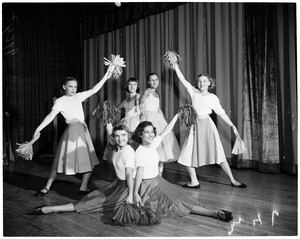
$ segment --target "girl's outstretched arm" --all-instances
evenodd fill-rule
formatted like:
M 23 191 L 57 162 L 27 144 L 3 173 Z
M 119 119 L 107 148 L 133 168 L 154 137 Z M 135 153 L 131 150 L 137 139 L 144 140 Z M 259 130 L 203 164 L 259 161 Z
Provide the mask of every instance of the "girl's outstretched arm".
M 129 193 L 128 196 L 127 200 L 125 201 L 128 203 L 133 203 L 133 189 L 134 185 L 133 178 L 133 168 L 129 167 L 126 167 L 125 170 L 125 175 L 128 188 Z
M 165 128 L 160 135 L 162 139 L 171 132 L 178 118 L 178 113 L 177 113 L 170 122 Z
M 136 203 L 140 203 L 142 206 L 142 201 L 140 196 L 139 194 L 139 190 L 143 177 L 144 172 L 144 168 L 142 166 L 138 166 L 137 168 L 134 184 L 133 195 L 134 193 L 134 200 Z
M 185 78 L 181 71 L 180 70 L 178 65 L 174 65 L 174 67 L 173 67 L 177 75 L 177 76 L 182 83 L 185 87 L 186 88 L 188 88 L 190 84 Z
M 112 73 L 112 68 L 113 70 L 112 66 L 110 66 L 105 74 L 101 80 L 91 89 L 86 91 L 87 97 L 85 98 L 89 98 L 92 95 L 98 92 L 107 80 L 111 77 Z
M 220 115 L 219 115 L 223 120 L 223 121 L 229 125 L 233 131 L 233 132 L 236 137 L 239 136 L 238 130 L 237 129 L 230 119 L 229 118 L 227 114 L 225 113 Z
M 48 124 L 50 124 L 59 112 L 58 110 L 53 109 L 44 119 L 41 124 L 37 127 L 33 135 L 33 139 L 34 138 L 38 135 L 39 135 L 41 130 L 45 128 Z

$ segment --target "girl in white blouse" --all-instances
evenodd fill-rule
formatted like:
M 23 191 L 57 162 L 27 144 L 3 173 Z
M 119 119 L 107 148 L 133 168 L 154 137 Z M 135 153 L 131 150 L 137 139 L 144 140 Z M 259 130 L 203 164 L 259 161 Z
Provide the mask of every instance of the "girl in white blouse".
M 192 104 L 198 115 L 196 126 L 191 127 L 189 134 L 182 147 L 182 150 L 177 163 L 187 166 L 187 169 L 191 178 L 191 183 L 183 185 L 183 187 L 192 188 L 201 188 L 197 177 L 195 168 L 205 165 L 214 164 L 220 164 L 221 167 L 230 179 L 231 183 L 231 186 L 242 188 L 247 188 L 246 184 L 238 182 L 234 177 L 227 161 L 223 147 L 216 127 L 209 115 L 214 111 L 219 116 L 229 125 L 236 137 L 240 135 L 239 134 L 235 126 L 231 121 L 220 104 L 218 97 L 214 94 L 207 91 L 215 86 L 214 80 L 208 74 L 199 75 L 197 79 L 197 88 L 193 87 L 185 78 L 177 65 L 173 66 L 178 77 L 189 93 L 192 100 Z
M 38 215 L 42 215 L 57 212 L 68 212 L 75 211 L 78 213 L 100 212 L 111 213 L 115 210 L 118 205 L 125 201 L 128 203 L 133 203 L 133 179 L 135 175 L 135 169 L 134 150 L 128 143 L 130 133 L 128 127 L 124 125 L 117 125 L 112 130 L 112 126 L 109 122 L 107 125 L 108 135 L 112 131 L 112 135 L 110 143 L 113 148 L 112 162 L 114 166 L 117 177 L 112 183 L 104 187 L 99 190 L 95 190 L 91 192 L 79 201 L 62 205 L 44 206 L 38 206 L 33 209 L 33 214 Z
M 149 207 L 161 217 L 172 216 L 185 216 L 191 213 L 216 218 L 220 220 L 228 222 L 233 219 L 232 213 L 225 210 L 213 210 L 205 208 L 203 204 L 186 192 L 185 190 L 178 186 L 170 183 L 160 176 L 158 164 L 159 164 L 159 155 L 157 148 L 162 141 L 162 140 L 172 129 L 178 118 L 178 114 L 177 113 L 161 134 L 156 136 L 156 131 L 151 122 L 147 121 L 144 121 L 139 124 L 132 137 L 132 138 L 136 143 L 140 144 L 135 153 L 136 170 L 136 174 L 134 186 L 134 201 Z

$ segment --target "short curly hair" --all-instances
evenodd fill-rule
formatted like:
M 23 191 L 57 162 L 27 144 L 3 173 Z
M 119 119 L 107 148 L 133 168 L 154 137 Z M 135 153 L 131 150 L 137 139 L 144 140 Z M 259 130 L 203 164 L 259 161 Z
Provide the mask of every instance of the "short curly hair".
M 119 125 L 114 126 L 112 132 L 113 133 L 109 136 L 108 143 L 109 147 L 113 150 L 117 150 L 117 144 L 114 137 L 114 133 L 117 131 L 119 131 L 123 130 L 127 132 L 128 134 L 128 143 L 130 146 L 132 142 L 131 137 L 131 133 L 129 129 L 126 125 L 122 124 L 117 124 Z
M 198 88 L 198 82 L 199 78 L 205 76 L 203 77 L 207 77 L 210 82 L 210 84 L 208 88 L 209 89 L 213 89 L 216 85 L 215 79 L 211 77 L 208 73 L 202 73 L 198 75 L 196 80 L 195 83 L 196 88 Z
M 141 121 L 135 130 L 133 134 L 131 139 L 135 142 L 139 144 L 143 143 L 142 142 L 141 136 L 145 128 L 149 126 L 152 126 L 154 131 L 155 137 L 156 135 L 156 129 L 153 125 L 152 122 L 148 121 L 142 121 L 142 123 Z

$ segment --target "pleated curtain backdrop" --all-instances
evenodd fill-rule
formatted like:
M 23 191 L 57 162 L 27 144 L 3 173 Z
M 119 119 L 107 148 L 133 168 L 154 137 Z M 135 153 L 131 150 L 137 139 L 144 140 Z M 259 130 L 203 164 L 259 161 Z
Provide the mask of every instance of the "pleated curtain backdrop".
M 293 6 L 285 9 L 276 4 L 272 6 L 272 11 L 266 17 L 264 12 L 256 11 L 261 19 L 256 19 L 258 27 L 267 19 L 267 34 L 258 39 L 267 41 L 268 52 L 263 61 L 254 62 L 262 69 L 259 76 L 252 76 L 253 80 L 260 82 L 258 86 L 260 91 L 265 92 L 267 106 L 258 113 L 268 119 L 269 128 L 273 123 L 275 128 L 266 135 L 264 131 L 258 130 L 256 136 L 249 134 L 253 128 L 244 120 L 249 116 L 251 105 L 245 105 L 245 90 L 250 98 L 251 89 L 245 87 L 245 81 L 250 79 L 245 73 L 245 69 L 250 66 L 245 55 L 245 47 L 250 47 L 249 52 L 253 53 L 257 46 L 244 41 L 246 30 L 247 17 L 243 12 L 247 4 L 239 3 L 199 3 L 185 3 L 175 8 L 156 15 L 152 15 L 133 24 L 98 36 L 84 41 L 84 80 L 86 89 L 94 85 L 106 72 L 103 59 L 111 54 L 118 54 L 124 57 L 127 66 L 119 80 L 109 80 L 97 96 L 86 102 L 86 114 L 89 118 L 88 123 L 98 153 L 102 155 L 106 141 L 106 135 L 104 125 L 97 119 L 93 118 L 91 114 L 97 104 L 106 101 L 118 105 L 125 97 L 125 81 L 130 77 L 137 77 L 140 81 L 140 87 L 142 92 L 147 88 L 146 77 L 151 72 L 157 72 L 161 81 L 158 90 L 161 101 L 161 108 L 169 121 L 181 105 L 191 103 L 190 97 L 173 72 L 163 68 L 161 58 L 167 50 L 174 50 L 182 57 L 180 67 L 187 80 L 194 83 L 198 74 L 206 72 L 216 79 L 216 87 L 213 92 L 218 96 L 223 107 L 247 143 L 248 149 L 248 154 L 237 156 L 231 154 L 234 138 L 229 127 L 217 117 L 212 116 L 218 128 L 228 161 L 236 167 L 244 167 L 257 168 L 263 171 L 278 172 L 278 161 L 287 168 L 292 168 L 288 172 L 295 173 L 297 161 L 295 145 L 297 134 L 295 127 L 296 103 L 286 95 L 291 91 L 292 96 L 296 97 L 296 86 L 295 68 L 291 67 L 287 70 L 287 62 L 278 59 L 284 54 L 295 64 L 295 57 L 292 53 L 293 47 L 288 46 L 287 42 L 295 43 L 295 35 L 289 33 L 287 38 L 282 32 L 287 30 L 279 23 L 283 18 L 287 18 L 286 12 L 294 10 Z M 182 146 L 187 132 L 184 126 L 177 124 L 173 130 Z M 267 73 L 262 70 L 271 54 L 280 70 L 276 71 L 275 65 L 267 66 Z M 286 22 L 290 23 L 289 29 L 294 33 L 295 19 L 291 13 Z M 289 149 L 281 149 L 288 145 L 279 138 L 280 134 L 289 139 Z M 292 125 L 283 127 L 283 122 L 290 120 L 294 116 Z M 265 121 L 260 121 L 259 129 L 264 128 Z M 255 16 L 248 16 L 249 25 Z M 283 156 L 290 149 L 289 159 Z M 286 91 L 281 91 L 278 85 L 283 85 Z M 279 118 L 279 122 L 270 122 L 274 118 Z M 257 136 L 264 140 L 256 142 Z M 293 113 L 290 117 L 288 113 L 290 108 Z M 268 51 L 271 43 L 271 48 L 272 52 Z
M 178 110 L 180 106 L 191 102 L 189 95 L 172 70 L 165 70 L 162 65 L 161 58 L 167 50 L 174 50 L 182 57 L 180 67 L 187 80 L 194 84 L 198 74 L 208 72 L 212 77 L 216 78 L 217 86 L 213 93 L 217 94 L 224 108 L 229 116 L 240 129 L 242 120 L 241 109 L 241 89 L 242 84 L 241 65 L 242 50 L 241 46 L 242 38 L 241 32 L 242 28 L 242 4 L 230 4 L 188 3 L 168 11 L 142 19 L 136 23 L 108 33 L 100 35 L 96 38 L 84 40 L 84 73 L 85 89 L 93 86 L 107 72 L 102 60 L 113 54 L 118 54 L 124 57 L 127 66 L 119 80 L 109 80 L 97 96 L 86 102 L 86 114 L 90 116 L 88 122 L 92 137 L 95 141 L 98 153 L 102 154 L 106 143 L 105 129 L 102 123 L 91 115 L 97 104 L 106 101 L 118 105 L 125 97 L 125 81 L 130 77 L 137 77 L 140 81 L 140 87 L 143 92 L 146 88 L 146 77 L 151 72 L 157 72 L 161 81 L 157 91 L 160 96 L 162 110 L 169 121 Z M 217 121 L 227 158 L 231 158 L 232 138 L 230 128 L 222 122 Z M 182 146 L 186 136 L 187 130 L 178 124 L 173 129 Z

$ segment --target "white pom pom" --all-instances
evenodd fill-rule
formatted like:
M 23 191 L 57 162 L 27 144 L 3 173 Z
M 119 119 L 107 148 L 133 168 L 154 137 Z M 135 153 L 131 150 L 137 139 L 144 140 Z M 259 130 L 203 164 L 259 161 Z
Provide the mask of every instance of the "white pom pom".
M 121 6 L 121 2 L 114 2 L 117 7 L 120 7 Z

